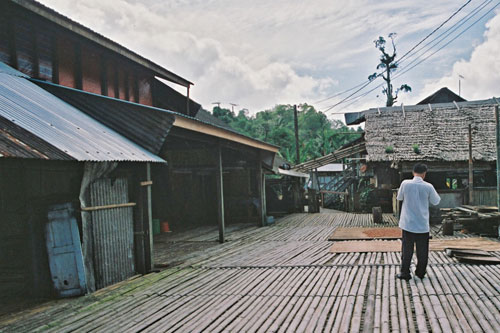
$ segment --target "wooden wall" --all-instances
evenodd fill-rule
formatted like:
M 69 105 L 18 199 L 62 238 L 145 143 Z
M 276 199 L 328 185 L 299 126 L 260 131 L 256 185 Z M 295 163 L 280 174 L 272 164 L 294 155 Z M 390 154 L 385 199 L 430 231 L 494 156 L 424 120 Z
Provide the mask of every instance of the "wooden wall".
M 152 87 L 154 73 L 133 62 L 94 43 L 60 27 L 9 2 L 0 2 L 0 61 L 30 76 L 63 85 L 69 87 L 131 101 L 153 106 Z
M 78 200 L 78 196 L 81 179 L 82 169 L 78 163 L 33 160 L 7 159 L 0 159 L 0 298 L 0 303 L 26 298 L 50 296 L 52 291 L 45 245 L 44 229 L 47 218 L 47 207 L 52 204 Z
M 216 167 L 217 163 L 215 145 L 205 144 L 178 140 L 173 134 L 167 138 L 166 148 L 160 155 L 168 161 L 168 166 L 153 166 L 153 218 L 169 221 L 170 227 L 175 231 L 210 225 L 217 225 L 217 207 Z M 235 150 L 223 148 L 222 152 L 223 160 L 223 183 L 225 224 L 244 223 L 259 223 L 260 197 L 257 184 L 257 171 L 258 155 L 250 149 Z

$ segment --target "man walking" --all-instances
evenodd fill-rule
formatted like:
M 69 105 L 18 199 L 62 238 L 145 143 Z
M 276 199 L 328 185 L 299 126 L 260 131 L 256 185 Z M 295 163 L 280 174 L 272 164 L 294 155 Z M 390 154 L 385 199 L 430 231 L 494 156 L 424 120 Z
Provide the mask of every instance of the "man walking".
M 414 244 L 416 245 L 417 263 L 415 274 L 422 280 L 425 276 L 428 259 L 429 241 L 429 204 L 436 205 L 440 203 L 440 198 L 433 186 L 429 183 L 424 181 L 428 167 L 424 164 L 418 163 L 413 167 L 413 180 L 403 180 L 398 192 L 397 200 L 403 201 L 401 215 L 400 214 L 399 226 L 402 230 L 402 261 L 400 274 L 397 274 L 396 278 L 407 280 L 411 279 L 410 266 L 414 250 Z

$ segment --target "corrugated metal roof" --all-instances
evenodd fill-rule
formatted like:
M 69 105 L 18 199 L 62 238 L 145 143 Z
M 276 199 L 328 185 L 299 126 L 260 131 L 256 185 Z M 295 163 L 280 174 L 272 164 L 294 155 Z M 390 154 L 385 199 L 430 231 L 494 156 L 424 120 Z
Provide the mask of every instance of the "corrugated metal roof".
M 29 158 L 53 160 L 75 160 L 74 158 L 45 141 L 41 139 L 5 118 L 0 116 L 0 157 L 8 157 Z
M 320 167 L 353 155 L 363 153 L 367 150 L 366 149 L 364 142 L 358 143 L 351 146 L 345 145 L 334 152 L 329 154 L 294 166 L 292 170 L 303 172 L 309 172 Z M 357 140 L 353 141 L 357 142 Z
M 239 135 L 248 139 L 274 147 L 279 148 L 277 145 L 271 144 L 248 136 L 228 127 L 224 127 L 210 122 L 205 119 L 199 119 L 176 112 L 156 107 L 149 106 L 105 96 L 66 87 L 43 81 L 32 79 L 36 84 L 84 112 L 145 148 L 155 153 L 159 152 L 171 127 L 170 121 L 176 117 L 180 117 L 192 120 Z
M 187 96 L 185 96 L 176 90 L 157 79 L 153 79 L 152 86 L 153 104 L 157 107 L 167 110 L 173 110 L 176 112 L 190 116 L 194 116 L 198 113 L 202 106 L 191 99 L 189 99 L 189 113 L 187 107 Z
M 160 109 L 149 107 L 143 105 L 105 96 L 99 95 L 38 80 L 32 80 L 39 86 L 73 106 L 101 123 L 117 132 L 142 147 L 155 154 L 159 153 L 172 126 L 175 120 L 174 113 Z
M 0 116 L 17 125 L 77 160 L 82 161 L 131 161 L 154 162 L 165 162 L 164 160 L 146 150 L 46 91 L 24 78 L 0 72 Z M 40 147 L 31 147 L 37 150 Z
M 278 173 L 281 175 L 296 177 L 307 178 L 309 178 L 309 174 L 304 173 L 296 171 L 290 170 L 286 170 L 278 168 Z
M 343 164 L 341 163 L 331 163 L 326 165 L 325 165 L 318 168 L 317 169 L 318 172 L 342 172 L 343 170 Z
M 11 75 L 25 78 L 29 78 L 29 76 L 13 68 L 2 62 L 0 62 L 0 73 L 3 73 Z

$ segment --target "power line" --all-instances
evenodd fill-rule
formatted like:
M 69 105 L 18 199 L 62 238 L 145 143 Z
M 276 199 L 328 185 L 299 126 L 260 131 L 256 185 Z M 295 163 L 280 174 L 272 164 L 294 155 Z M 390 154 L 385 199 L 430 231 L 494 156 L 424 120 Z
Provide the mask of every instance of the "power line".
M 394 80 L 402 75 L 406 73 L 426 60 L 430 57 L 435 54 L 455 40 L 468 30 L 492 11 L 498 6 L 500 5 L 500 3 L 498 3 L 494 6 L 484 14 L 456 36 L 441 47 L 414 65 L 399 73 L 394 76 Z M 364 97 L 375 90 L 383 86 L 385 84 L 381 84 L 376 87 L 372 89 L 353 99 L 352 103 L 349 104 L 341 109 L 343 110 L 353 104 L 361 98 Z M 345 114 L 351 112 L 333 112 L 329 114 Z
M 321 103 L 328 100 L 336 97 L 353 90 L 361 86 L 367 82 L 363 82 L 353 87 L 343 91 L 327 97 L 321 100 L 313 102 L 313 104 L 316 104 Z
M 423 54 L 425 54 L 435 47 L 449 36 L 468 21 L 471 19 L 487 6 L 493 0 L 486 0 L 472 11 L 460 20 L 447 29 L 439 35 L 430 41 L 419 50 L 415 53 L 410 56 L 411 57 L 428 47 L 428 50 L 422 54 L 417 56 L 417 58 L 408 63 L 411 64 L 418 60 Z M 430 46 L 429 45 L 438 39 L 438 41 Z M 405 62 L 400 60 L 397 62 Z M 444 35 L 443 39 L 441 37 Z
M 412 48 L 401 57 L 397 63 L 400 61 L 410 53 L 427 39 L 455 16 L 465 7 L 473 0 L 469 0 L 463 5 L 448 18 L 429 34 Z M 312 103 L 314 104 L 321 103 L 344 94 L 357 88 L 362 87 L 353 94 L 358 92 L 368 85 L 377 78 L 382 75 L 383 72 L 380 72 L 374 79 L 367 82 L 366 81 L 346 90 L 327 97 L 321 100 Z M 325 112 L 330 110 L 339 104 L 335 104 L 337 105 L 330 106 Z M 344 100 L 352 96 L 352 94 L 347 97 Z M 342 101 L 338 103 L 342 103 Z
M 410 53 L 420 45 L 438 30 L 448 22 L 455 16 L 473 0 L 469 0 L 456 11 L 447 19 L 443 22 L 436 28 L 424 38 L 408 51 L 401 57 L 400 58 L 396 63 L 398 63 L 403 59 Z
M 346 101 L 351 97 L 357 93 L 362 90 L 371 83 L 382 74 L 378 74 L 375 79 L 369 81 L 362 86 L 362 87 L 358 89 L 353 93 L 346 97 L 340 101 L 329 107 L 325 110 L 322 112 L 327 112 Z
M 484 14 L 456 36 L 442 46 L 438 49 L 426 57 L 421 60 L 417 63 L 409 68 L 395 75 L 394 78 L 395 79 L 400 76 L 404 74 L 415 67 L 420 64 L 427 59 L 438 52 L 445 47 L 454 41 L 459 37 L 462 35 L 478 22 L 500 5 L 500 3 L 498 3 L 494 6 Z
M 491 8 L 484 14 L 456 36 L 449 41 L 438 49 L 411 67 L 407 68 L 402 72 L 397 73 L 393 78 L 394 80 L 420 64 L 427 59 L 441 50 L 462 35 L 478 22 L 495 9 L 500 3 L 498 3 Z M 439 41 L 430 47 L 424 54 L 425 54 L 455 31 L 461 26 L 482 10 L 487 5 L 482 5 L 487 2 L 489 3 L 492 1 L 485 1 L 474 10 L 473 13 L 477 8 L 482 7 L 477 11 L 464 21 L 462 22 L 449 33 Z M 346 98 L 340 102 L 330 107 L 322 112 L 327 112 L 336 106 L 342 103 L 349 101 L 354 101 L 351 103 L 342 109 L 342 110 L 351 105 L 358 100 L 384 85 L 385 84 L 381 84 L 376 87 L 362 94 L 351 99 Z M 457 22 L 450 28 L 437 37 L 433 40 L 429 42 L 426 46 L 428 45 L 451 29 L 459 23 Z M 423 56 L 421 55 L 411 62 L 406 66 L 410 65 Z M 333 112 L 330 114 L 342 114 L 342 112 Z M 459 22 L 463 20 L 473 12 L 464 17 Z M 351 97 L 355 94 L 353 94 L 348 97 Z

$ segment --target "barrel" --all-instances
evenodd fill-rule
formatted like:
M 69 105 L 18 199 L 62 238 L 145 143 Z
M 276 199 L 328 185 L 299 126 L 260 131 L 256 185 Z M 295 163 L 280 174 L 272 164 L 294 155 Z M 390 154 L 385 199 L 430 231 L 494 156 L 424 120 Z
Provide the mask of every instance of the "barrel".
M 374 207 L 372 208 L 373 222 L 377 224 L 383 223 L 383 220 L 382 211 L 381 207 Z
M 453 221 L 444 219 L 443 224 L 442 233 L 443 235 L 447 235 L 449 236 L 454 234 L 454 226 Z

